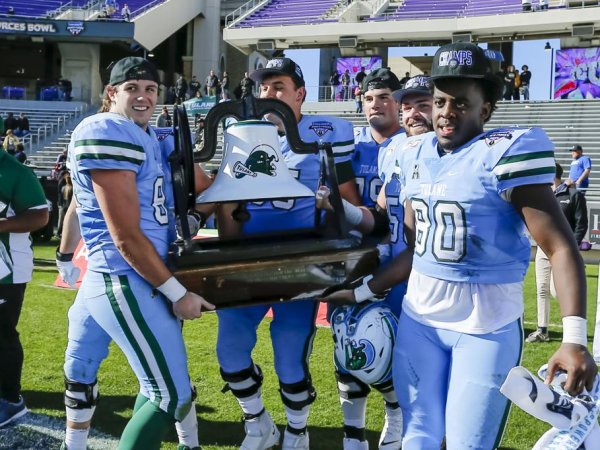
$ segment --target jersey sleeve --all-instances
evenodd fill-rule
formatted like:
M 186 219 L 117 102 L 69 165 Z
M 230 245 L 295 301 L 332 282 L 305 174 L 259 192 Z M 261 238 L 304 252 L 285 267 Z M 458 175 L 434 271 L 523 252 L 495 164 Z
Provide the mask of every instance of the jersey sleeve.
M 128 121 L 119 121 L 108 118 L 87 123 L 75 133 L 72 147 L 79 170 L 104 169 L 110 169 L 129 170 L 137 173 L 146 159 L 146 154 L 144 148 L 136 137 L 134 131 L 131 127 L 136 125 Z
M 549 184 L 553 182 L 555 172 L 554 145 L 541 128 L 531 128 L 518 135 L 502 153 L 492 151 L 493 165 L 493 172 L 497 181 L 498 194 L 517 186 L 536 184 Z
M 47 209 L 48 207 L 44 191 L 40 183 L 32 170 L 25 166 L 22 166 L 21 174 L 16 179 L 15 192 L 19 193 L 12 200 L 12 206 L 15 212 L 18 213 L 31 209 Z M 21 167 L 17 167 L 16 170 L 21 169 Z

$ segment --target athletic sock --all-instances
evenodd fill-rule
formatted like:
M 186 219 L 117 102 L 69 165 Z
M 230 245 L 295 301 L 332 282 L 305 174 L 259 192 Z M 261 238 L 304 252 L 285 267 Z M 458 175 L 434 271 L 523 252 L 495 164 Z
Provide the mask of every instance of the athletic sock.
M 179 442 L 180 445 L 184 445 L 190 448 L 200 447 L 199 446 L 198 425 L 195 405 L 193 402 L 190 410 L 181 422 L 176 422 L 175 424 Z
M 123 432 L 118 446 L 118 450 L 137 450 L 141 449 L 148 450 L 159 450 L 163 439 L 169 428 L 173 426 L 175 420 L 173 416 L 161 410 L 151 402 L 146 402 L 133 416 L 129 421 Z
M 366 409 L 367 397 L 360 397 L 358 398 L 347 399 L 341 398 L 340 399 L 344 421 L 344 425 L 360 429 L 365 429 L 366 413 Z
M 86 450 L 87 440 L 90 428 L 82 429 L 75 429 L 67 427 L 65 435 L 65 445 L 68 450 Z

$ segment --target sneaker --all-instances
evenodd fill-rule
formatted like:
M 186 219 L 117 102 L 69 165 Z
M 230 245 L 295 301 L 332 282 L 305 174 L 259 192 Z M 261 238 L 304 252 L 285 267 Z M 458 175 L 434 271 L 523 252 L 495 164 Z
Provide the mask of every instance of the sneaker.
M 283 441 L 282 450 L 297 450 L 295 449 L 304 450 L 309 450 L 309 438 L 308 431 L 300 434 L 291 433 L 286 429 L 284 433 L 284 437 Z
M 265 450 L 279 444 L 280 434 L 269 413 L 264 409 L 263 412 L 258 416 L 245 420 L 244 425 L 246 436 L 242 443 L 240 450 Z
M 367 441 L 362 441 L 355 439 L 348 438 L 344 438 L 343 441 L 343 450 L 369 450 L 369 445 Z
M 549 335 L 545 333 L 538 329 L 532 333 L 526 338 L 526 342 L 532 343 L 535 342 L 550 342 Z
M 16 403 L 12 403 L 0 398 L 0 428 L 19 418 L 25 415 L 28 411 L 25 405 L 24 400 L 21 396 L 20 401 Z
M 202 450 L 201 447 L 193 447 L 193 448 L 186 445 L 180 444 L 179 444 L 177 448 L 177 450 Z
M 401 408 L 399 407 L 394 408 L 387 406 L 385 408 L 385 421 L 379 442 L 379 450 L 397 450 L 401 449 L 402 441 L 402 429 L 403 425 Z

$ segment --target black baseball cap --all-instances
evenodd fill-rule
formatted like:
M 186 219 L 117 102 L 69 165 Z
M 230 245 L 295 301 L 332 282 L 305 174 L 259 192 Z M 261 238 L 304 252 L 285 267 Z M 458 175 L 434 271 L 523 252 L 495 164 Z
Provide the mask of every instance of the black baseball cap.
M 266 67 L 261 69 L 258 69 L 251 73 L 249 77 L 255 82 L 260 83 L 267 77 L 275 75 L 285 75 L 290 76 L 298 87 L 305 86 L 305 83 L 302 71 L 299 65 L 289 58 L 275 58 L 268 61 Z
M 572 148 L 568 151 L 572 152 L 575 151 L 579 152 L 583 152 L 583 149 L 581 145 L 577 144 L 576 144 L 572 146 Z
M 130 80 L 144 80 L 153 81 L 158 84 L 160 83 L 160 79 L 158 71 L 154 65 L 145 59 L 140 57 L 126 57 L 116 62 L 112 68 L 110 76 L 109 84 L 114 86 Z
M 435 82 L 436 80 L 448 78 L 456 78 L 479 79 L 492 83 L 497 90 L 498 96 L 501 92 L 502 86 L 502 80 L 494 74 L 489 60 L 484 50 L 475 44 L 464 42 L 459 42 L 455 43 L 447 44 L 438 49 L 434 56 L 431 71 L 431 80 Z
M 383 89 L 388 88 L 393 91 L 400 89 L 402 85 L 396 75 L 388 68 L 380 68 L 372 71 L 363 79 L 362 86 L 363 93 L 373 89 Z
M 408 95 L 417 94 L 425 94 L 432 95 L 432 90 L 433 86 L 430 77 L 423 75 L 418 75 L 411 78 L 407 81 L 402 89 L 397 90 L 393 92 L 393 97 L 397 102 L 401 103 L 404 97 Z

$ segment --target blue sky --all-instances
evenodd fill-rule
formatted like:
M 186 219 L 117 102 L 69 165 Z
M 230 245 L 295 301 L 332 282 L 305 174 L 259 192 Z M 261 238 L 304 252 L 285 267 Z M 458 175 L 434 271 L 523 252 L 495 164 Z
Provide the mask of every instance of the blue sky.
M 543 40 L 519 41 L 514 43 L 513 60 L 515 67 L 520 70 L 523 64 L 528 65 L 532 75 L 532 80 L 530 90 L 530 100 L 547 100 L 551 98 L 551 88 L 552 52 L 543 49 L 548 41 L 554 50 L 560 49 L 560 39 L 545 39 Z M 298 50 L 286 50 L 285 54 L 296 61 L 302 69 L 308 90 L 307 101 L 315 101 L 317 94 L 315 87 L 319 82 L 319 49 L 300 49 Z M 437 47 L 394 47 L 389 49 L 388 57 L 405 56 L 424 56 L 426 53 L 431 56 L 435 53 Z M 486 44 L 481 46 L 485 48 Z

